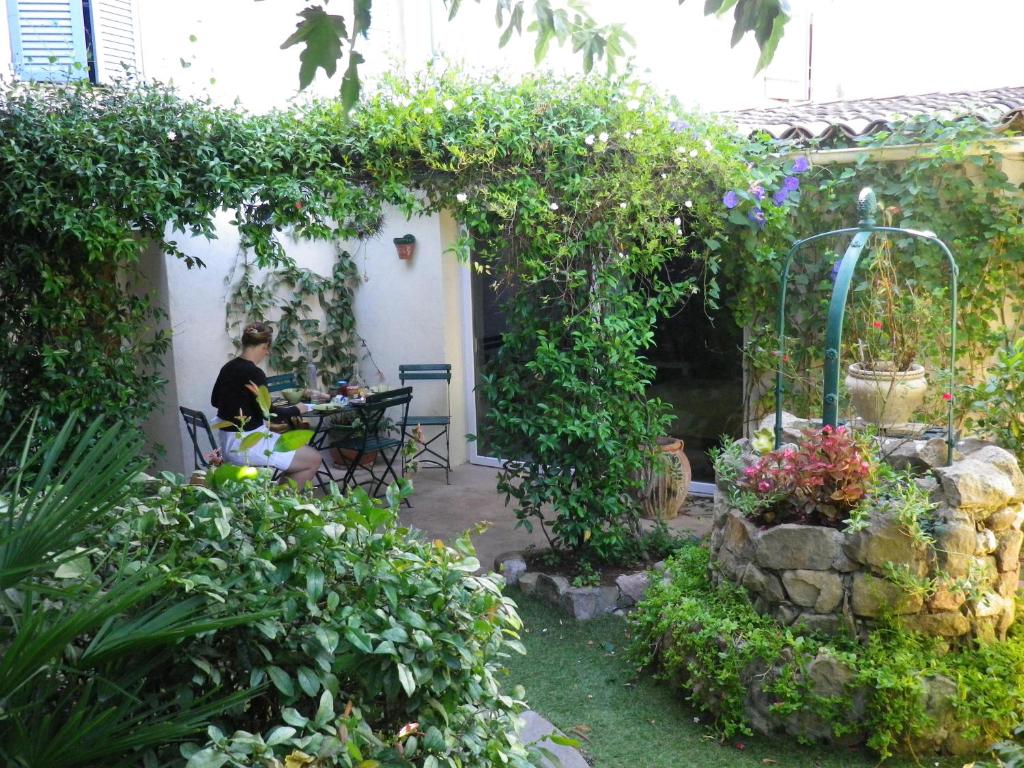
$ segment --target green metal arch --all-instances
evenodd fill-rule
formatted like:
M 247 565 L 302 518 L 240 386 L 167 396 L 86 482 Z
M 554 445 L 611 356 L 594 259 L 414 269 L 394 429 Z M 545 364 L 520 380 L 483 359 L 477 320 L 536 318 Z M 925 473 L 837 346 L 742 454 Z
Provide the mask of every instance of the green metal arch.
M 845 228 L 817 234 L 795 242 L 788 252 L 781 269 L 778 320 L 779 350 L 775 386 L 775 448 L 781 445 L 782 431 L 783 362 L 785 353 L 785 317 L 786 295 L 790 269 L 795 254 L 806 245 L 819 240 L 849 234 L 854 235 L 839 264 L 831 296 L 826 332 L 823 407 L 822 424 L 836 427 L 838 420 L 838 381 L 843 320 L 850 287 L 855 269 L 864 250 L 875 232 L 900 234 L 935 243 L 945 255 L 950 268 L 950 288 L 951 294 L 949 370 L 951 391 L 955 391 L 956 331 L 958 308 L 958 266 L 949 248 L 934 233 L 895 227 L 876 226 L 873 215 L 876 205 L 875 195 L 869 187 L 861 191 L 858 201 L 859 222 L 856 228 Z M 951 462 L 955 440 L 953 421 L 953 400 L 948 406 L 947 425 L 947 462 Z

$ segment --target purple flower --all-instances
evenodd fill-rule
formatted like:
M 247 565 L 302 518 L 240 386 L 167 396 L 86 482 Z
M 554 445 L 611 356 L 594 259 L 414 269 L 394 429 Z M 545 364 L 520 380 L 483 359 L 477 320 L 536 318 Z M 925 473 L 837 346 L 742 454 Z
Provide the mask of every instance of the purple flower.
M 831 280 L 834 282 L 837 278 L 841 262 L 841 258 L 835 262 L 831 271 Z
M 749 186 L 749 193 L 755 200 L 760 201 L 765 197 L 765 191 L 763 187 L 760 183 L 754 182 Z
M 687 121 L 679 119 L 674 121 L 670 123 L 670 127 L 674 132 L 679 133 L 690 129 L 690 125 Z
M 740 203 L 740 199 L 735 191 L 729 190 L 723 197 L 722 201 L 726 208 L 731 209 L 735 208 Z
M 795 176 L 790 176 L 785 178 L 782 185 L 782 189 L 784 189 L 788 192 L 792 192 L 798 190 L 800 186 L 799 178 Z
M 759 229 L 764 229 L 766 218 L 763 210 L 759 207 L 756 207 L 749 211 L 747 215 L 748 219 L 757 225 Z
M 784 187 L 774 193 L 772 197 L 772 201 L 776 206 L 780 206 L 784 204 L 788 197 L 789 191 Z
M 792 169 L 792 172 L 797 174 L 802 173 L 808 170 L 810 166 L 808 158 L 805 156 L 800 156 L 795 159 Z

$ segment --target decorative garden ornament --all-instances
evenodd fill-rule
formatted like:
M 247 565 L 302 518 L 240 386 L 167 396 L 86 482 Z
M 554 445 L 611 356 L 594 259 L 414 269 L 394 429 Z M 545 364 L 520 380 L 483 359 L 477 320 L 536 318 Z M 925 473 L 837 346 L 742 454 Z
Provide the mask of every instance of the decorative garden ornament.
M 673 519 L 677 516 L 687 496 L 692 476 L 690 462 L 684 452 L 684 444 L 682 440 L 671 437 L 660 437 L 657 441 L 658 452 L 643 473 L 644 486 L 641 495 L 645 518 L 663 520 Z

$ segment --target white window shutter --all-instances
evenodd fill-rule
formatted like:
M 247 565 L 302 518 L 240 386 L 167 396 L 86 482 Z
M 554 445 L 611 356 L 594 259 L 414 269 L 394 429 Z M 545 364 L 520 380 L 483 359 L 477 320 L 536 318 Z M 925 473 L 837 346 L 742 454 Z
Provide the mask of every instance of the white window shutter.
M 96 71 L 96 82 L 107 83 L 130 76 L 141 77 L 142 71 L 139 38 L 138 8 L 135 0 L 90 0 L 89 5 Z
M 13 65 L 16 77 L 27 80 L 61 82 L 88 77 L 83 9 L 81 0 L 7 0 L 8 16 L 11 36 Z

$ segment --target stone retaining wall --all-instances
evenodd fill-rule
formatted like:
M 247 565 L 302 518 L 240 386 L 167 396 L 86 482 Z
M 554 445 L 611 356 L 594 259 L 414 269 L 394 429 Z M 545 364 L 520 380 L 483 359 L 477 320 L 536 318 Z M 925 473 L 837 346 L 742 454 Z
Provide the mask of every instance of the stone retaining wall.
M 1003 639 L 1014 620 L 1014 595 L 1018 587 L 1024 513 L 1024 477 L 1013 455 L 993 445 L 969 444 L 950 467 L 934 466 L 945 455 L 930 441 L 902 441 L 889 452 L 892 463 L 916 466 L 919 461 L 930 467 L 929 475 L 919 480 L 937 504 L 931 532 L 935 545 L 915 541 L 890 512 L 871 512 L 867 528 L 853 534 L 827 527 L 787 524 L 761 529 L 728 504 L 726 494 L 717 491 L 711 543 L 713 578 L 731 580 L 746 587 L 756 608 L 787 625 L 803 624 L 814 630 L 834 632 L 847 628 L 863 635 L 882 614 L 895 614 L 907 628 L 956 640 L 964 638 Z

